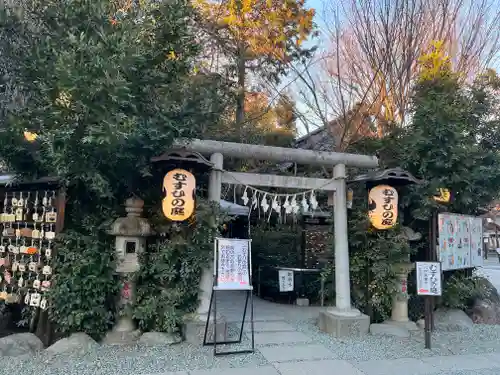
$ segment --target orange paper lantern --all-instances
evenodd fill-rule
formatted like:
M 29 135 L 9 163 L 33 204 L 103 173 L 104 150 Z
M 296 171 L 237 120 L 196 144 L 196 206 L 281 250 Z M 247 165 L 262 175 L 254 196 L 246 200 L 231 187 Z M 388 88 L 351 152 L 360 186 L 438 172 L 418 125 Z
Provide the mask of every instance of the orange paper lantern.
M 388 185 L 380 185 L 373 188 L 369 191 L 369 211 L 368 215 L 371 223 L 376 229 L 383 230 L 391 228 L 395 226 L 397 222 L 398 210 L 398 194 L 396 189 Z
M 165 197 L 162 202 L 162 209 L 165 216 L 172 221 L 185 221 L 193 214 L 195 206 L 195 195 L 196 181 L 193 174 L 183 169 L 176 169 L 167 173 L 164 178 L 163 185 L 163 189 L 165 193 Z
M 34 142 L 37 138 L 37 134 L 33 132 L 27 131 L 26 129 L 23 134 L 25 139 L 29 142 Z
M 439 188 L 435 195 L 433 197 L 434 200 L 439 203 L 449 203 L 451 199 L 451 193 L 449 189 L 445 188 Z

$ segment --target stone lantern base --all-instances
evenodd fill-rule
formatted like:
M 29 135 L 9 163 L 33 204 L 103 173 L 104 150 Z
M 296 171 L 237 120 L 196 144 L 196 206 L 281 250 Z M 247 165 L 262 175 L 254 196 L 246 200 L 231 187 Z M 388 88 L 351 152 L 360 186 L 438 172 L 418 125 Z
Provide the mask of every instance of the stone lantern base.
M 127 280 L 123 285 L 120 296 L 119 305 L 123 309 L 121 315 L 117 317 L 117 320 L 112 330 L 108 332 L 102 343 L 113 345 L 126 345 L 133 344 L 138 340 L 141 335 L 141 331 L 137 329 L 132 317 L 132 314 L 127 305 L 132 300 L 134 292 L 135 284 L 133 280 Z
M 380 324 L 371 324 L 370 329 L 370 333 L 374 334 L 389 335 L 400 337 L 409 337 L 412 331 L 419 331 L 419 329 L 415 322 L 409 320 L 408 315 L 408 306 L 407 283 L 408 274 L 414 267 L 414 263 L 402 263 L 394 265 L 394 266 L 397 277 L 397 291 L 393 297 L 391 318 L 388 320 Z
M 389 320 L 379 324 L 370 324 L 370 333 L 373 335 L 385 335 L 399 337 L 404 338 L 408 338 L 411 336 L 411 332 L 420 330 L 415 323 L 410 321 L 405 323 L 403 322 L 396 322 Z
M 361 313 L 357 310 L 353 309 L 349 311 L 339 311 L 334 308 L 330 308 L 319 313 L 318 325 L 320 330 L 329 334 L 334 337 L 340 338 L 347 337 L 357 337 L 365 335 L 369 332 L 370 322 L 369 316 Z
M 109 345 L 132 345 L 136 343 L 140 337 L 142 333 L 140 330 L 128 331 L 119 331 L 113 328 L 113 330 L 107 333 L 104 339 L 103 338 L 103 343 Z

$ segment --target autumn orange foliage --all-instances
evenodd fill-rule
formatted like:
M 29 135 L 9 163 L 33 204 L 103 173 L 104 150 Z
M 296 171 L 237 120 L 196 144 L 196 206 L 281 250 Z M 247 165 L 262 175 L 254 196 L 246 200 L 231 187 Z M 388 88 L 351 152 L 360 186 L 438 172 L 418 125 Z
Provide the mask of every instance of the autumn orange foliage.
M 244 45 L 246 57 L 250 59 L 265 55 L 285 61 L 289 59 L 287 52 L 292 43 L 298 46 L 308 37 L 313 28 L 314 9 L 306 9 L 304 0 L 229 0 L 222 2 L 207 0 L 195 0 L 195 6 L 212 24 L 221 34 L 226 33 L 228 39 Z
M 111 0 L 110 2 L 115 10 L 114 14 L 110 15 L 109 20 L 111 25 L 117 25 L 118 21 L 116 15 L 118 13 L 125 13 L 134 5 L 134 1 L 132 0 Z

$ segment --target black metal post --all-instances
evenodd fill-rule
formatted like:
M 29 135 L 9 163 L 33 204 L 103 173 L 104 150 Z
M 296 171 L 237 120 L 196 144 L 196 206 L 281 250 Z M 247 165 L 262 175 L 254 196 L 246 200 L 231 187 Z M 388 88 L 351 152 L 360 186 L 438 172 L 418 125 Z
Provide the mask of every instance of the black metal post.
M 498 228 L 496 222 L 497 221 L 493 221 L 493 223 L 495 227 L 495 252 L 497 252 L 497 250 L 499 246 L 498 235 Z M 499 261 L 500 263 L 500 254 L 497 253 L 498 255 Z
M 437 252 L 438 230 L 438 211 L 436 208 L 433 212 L 431 219 L 431 256 L 430 261 L 438 261 Z M 435 330 L 434 314 L 435 306 L 435 297 L 427 297 L 430 298 L 430 328 L 432 332 Z
M 243 315 L 238 342 L 241 342 L 242 340 L 244 328 L 248 303 L 250 295 L 250 291 L 246 293 L 246 298 Z
M 210 345 L 208 341 L 208 332 L 210 320 L 211 310 L 212 312 L 213 301 L 214 295 L 214 291 L 212 290 L 210 301 L 208 314 L 206 323 L 205 325 L 205 329 L 203 343 L 204 346 L 209 345 Z
M 431 331 L 432 305 L 431 296 L 425 296 L 424 299 L 424 308 L 425 314 L 424 312 L 425 322 L 425 348 L 427 349 L 431 349 Z
M 424 319 L 425 325 L 424 329 L 425 333 L 425 349 L 431 349 L 431 333 L 434 329 L 433 312 L 434 307 L 433 304 L 434 302 L 432 296 L 424 296 Z M 437 210 L 433 209 L 430 217 L 429 224 L 429 241 L 428 248 L 426 254 L 426 261 L 436 261 L 437 257 L 436 248 L 437 235 L 436 231 L 437 227 Z
M 250 297 L 250 305 L 251 313 L 250 311 L 251 323 L 251 352 L 254 353 L 255 349 L 255 336 L 254 317 L 254 313 L 253 296 L 253 292 L 251 291 L 249 291 Z
M 213 337 L 213 350 L 214 356 L 217 356 L 217 328 L 216 330 L 217 324 L 217 297 L 215 289 L 212 292 L 212 293 L 214 297 L 213 301 L 214 313 L 214 318 Z M 207 319 L 207 322 L 210 317 L 210 314 Z

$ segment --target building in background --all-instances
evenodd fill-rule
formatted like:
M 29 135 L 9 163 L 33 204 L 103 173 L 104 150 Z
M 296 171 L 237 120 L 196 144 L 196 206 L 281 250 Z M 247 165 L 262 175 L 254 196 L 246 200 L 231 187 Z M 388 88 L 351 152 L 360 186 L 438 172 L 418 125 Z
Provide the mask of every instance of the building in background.
M 483 234 L 485 249 L 485 254 L 492 253 L 496 254 L 496 249 L 500 247 L 500 201 L 495 201 L 491 206 L 490 210 L 482 216 L 484 218 L 483 225 Z

